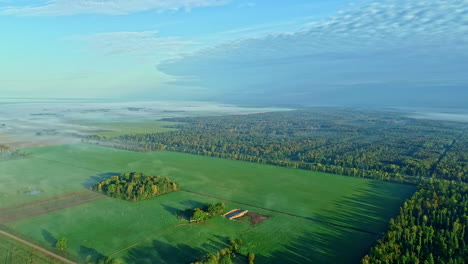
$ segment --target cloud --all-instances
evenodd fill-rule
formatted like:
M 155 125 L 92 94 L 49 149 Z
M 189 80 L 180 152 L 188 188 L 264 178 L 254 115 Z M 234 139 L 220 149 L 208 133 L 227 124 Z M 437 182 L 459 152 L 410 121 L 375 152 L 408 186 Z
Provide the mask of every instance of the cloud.
M 271 34 L 254 38 L 244 39 L 215 46 L 159 64 L 159 69 L 165 73 L 183 78 L 189 75 L 194 86 L 211 87 L 210 92 L 224 98 L 233 99 L 237 94 L 240 101 L 247 94 L 253 95 L 247 99 L 258 100 L 268 98 L 272 101 L 297 100 L 308 102 L 342 97 L 352 95 L 352 91 L 360 91 L 354 97 L 364 97 L 366 91 L 374 90 L 375 96 L 388 94 L 388 89 L 397 88 L 401 95 L 417 96 L 411 91 L 422 91 L 427 87 L 435 87 L 437 83 L 443 82 L 457 91 L 468 86 L 468 77 L 465 72 L 468 67 L 468 0 L 433 0 L 429 1 L 401 0 L 387 0 L 373 3 L 339 12 L 335 15 L 321 21 L 311 21 L 306 25 L 306 29 L 300 32 Z M 393 97 L 397 100 L 397 92 Z
M 244 2 L 240 3 L 236 6 L 239 8 L 252 8 L 256 6 L 256 3 L 254 2 Z
M 80 14 L 94 14 L 119 15 L 152 10 L 178 10 L 182 9 L 189 10 L 193 8 L 202 7 L 214 6 L 226 4 L 229 0 L 49 0 L 37 5 L 31 5 L 11 6 L 0 9 L 0 14 L 5 15 L 38 16 L 60 16 Z
M 185 47 L 195 44 L 193 43 L 195 42 L 183 40 L 177 37 L 159 37 L 157 31 L 143 31 L 139 32 L 118 32 L 100 33 L 89 35 L 74 36 L 70 38 L 71 40 L 86 44 L 87 49 L 98 55 L 105 56 L 127 56 L 139 59 L 149 60 L 150 58 L 152 62 L 169 58 L 181 53 Z

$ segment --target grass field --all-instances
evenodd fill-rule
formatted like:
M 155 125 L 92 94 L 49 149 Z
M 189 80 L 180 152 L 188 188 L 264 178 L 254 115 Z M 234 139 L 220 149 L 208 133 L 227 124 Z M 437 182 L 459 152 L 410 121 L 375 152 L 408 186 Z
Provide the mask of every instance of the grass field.
M 31 263 L 38 264 L 58 264 L 63 263 L 41 252 L 19 242 L 13 239 L 6 236 L 0 234 L 0 263 L 9 264 Z
M 244 251 L 253 250 L 257 255 L 257 263 L 356 263 L 362 255 L 374 242 L 379 233 L 386 229 L 389 218 L 397 214 L 402 202 L 414 192 L 415 187 L 321 173 L 169 152 L 139 153 L 85 145 L 67 145 L 29 149 L 31 159 L 0 162 L 0 181 L 8 183 L 0 186 L 0 207 L 16 205 L 37 199 L 45 199 L 67 192 L 79 191 L 110 175 L 126 171 L 140 171 L 169 177 L 179 182 L 184 190 L 196 192 L 192 193 L 180 191 L 138 203 L 134 203 L 108 198 L 8 223 L 9 227 L 40 241 L 52 244 L 57 237 L 64 235 L 68 237 L 70 253 L 81 257 L 113 254 L 122 258 L 128 263 L 188 263 L 205 251 L 213 251 L 224 246 L 229 237 L 241 237 L 247 244 Z M 245 221 L 231 221 L 221 218 L 215 218 L 203 224 L 190 224 L 177 218 L 177 211 L 205 203 L 225 201 L 229 209 L 239 208 L 272 216 L 254 227 Z M 39 189 L 41 193 L 34 195 L 24 194 L 26 189 Z
M 84 124 L 90 126 L 94 128 L 88 131 L 90 134 L 95 135 L 110 137 L 114 137 L 123 135 L 128 134 L 137 134 L 156 133 L 172 131 L 175 129 L 168 128 L 165 126 L 169 126 L 175 124 L 175 123 L 163 121 L 141 121 L 133 122 L 129 121 L 127 122 L 87 122 Z

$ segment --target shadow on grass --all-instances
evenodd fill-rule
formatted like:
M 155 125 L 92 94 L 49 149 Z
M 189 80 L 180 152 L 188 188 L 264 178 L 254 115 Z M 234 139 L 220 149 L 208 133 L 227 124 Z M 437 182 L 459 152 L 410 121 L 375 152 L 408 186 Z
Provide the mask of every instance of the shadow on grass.
M 346 234 L 337 235 L 318 233 L 307 233 L 295 239 L 293 243 L 283 245 L 283 249 L 271 252 L 268 256 L 256 254 L 255 264 L 282 264 L 286 263 L 291 264 L 315 263 L 317 264 L 340 263 L 348 263 L 346 264 L 358 263 L 360 258 L 358 257 L 351 259 L 346 252 L 355 248 L 346 246 L 339 242 L 348 237 Z M 359 241 L 355 241 L 355 243 L 359 243 Z
M 44 241 L 46 241 L 48 245 L 52 246 L 50 247 L 55 247 L 57 242 L 57 238 L 53 236 L 50 232 L 42 228 L 41 233 L 44 239 Z
M 334 206 L 333 210 L 325 210 L 319 217 L 320 221 L 328 222 L 340 225 L 366 230 L 373 233 L 380 234 L 386 230 L 390 218 L 394 217 L 399 214 L 399 209 L 405 200 L 411 197 L 416 188 L 409 185 L 400 185 L 401 189 L 396 193 L 387 189 L 388 185 L 382 182 L 372 181 L 366 187 L 361 189 L 352 195 L 346 196 L 339 200 L 334 202 Z
M 165 204 L 161 204 L 164 209 L 168 212 L 175 217 L 179 219 L 190 220 L 193 214 L 193 210 L 196 208 L 203 208 L 207 205 L 206 204 L 198 201 L 192 200 L 186 200 L 179 203 L 183 206 L 183 209 L 181 209 L 171 206 Z
M 187 208 L 186 210 L 182 210 L 174 207 L 163 204 L 161 204 L 165 210 L 175 217 L 180 220 L 183 219 L 189 221 L 192 216 L 192 209 Z
M 153 241 L 152 245 L 148 246 L 143 246 L 132 249 L 130 249 L 127 255 L 123 258 L 125 262 L 129 264 L 133 264 L 174 263 L 189 263 L 197 261 L 206 251 L 182 244 L 175 245 L 171 245 L 167 243 L 159 241 Z
M 410 197 L 415 190 L 414 186 L 402 185 L 396 189 L 381 182 L 371 181 L 366 186 L 334 202 L 332 207 L 325 208 L 313 217 L 323 222 L 304 221 L 304 225 L 316 225 L 318 229 L 303 228 L 303 233 L 278 230 L 271 230 L 271 234 L 266 233 L 253 241 L 248 241 L 249 235 L 238 234 L 244 241 L 245 248 L 243 253 L 253 252 L 257 255 L 255 263 L 264 264 L 287 263 L 291 264 L 314 263 L 318 264 L 339 263 L 351 264 L 358 263 L 361 259 L 375 243 L 381 233 L 386 230 L 390 218 L 396 216 L 400 207 L 405 199 Z M 190 263 L 199 259 L 208 252 L 216 252 L 227 246 L 228 238 L 218 231 L 205 241 L 201 241 L 196 247 L 181 243 L 172 245 L 161 241 L 154 241 L 151 246 L 142 246 L 130 250 L 124 259 L 128 264 L 163 263 Z M 185 207 L 192 208 L 201 207 L 205 204 L 192 200 L 180 202 Z M 165 209 L 173 214 L 180 212 L 177 208 L 163 205 Z M 269 241 L 278 241 L 273 245 L 268 245 Z M 300 231 L 303 222 L 297 222 Z M 288 221 L 287 216 L 282 216 L 283 221 Z M 278 250 L 269 251 L 270 247 Z M 366 230 L 370 232 L 363 232 L 358 229 Z
M 89 248 L 85 246 L 81 245 L 79 251 L 79 255 L 81 259 L 85 260 L 85 263 L 95 263 L 104 258 L 105 256 L 101 253 L 97 251 L 97 250 L 93 248 Z
M 202 208 L 205 207 L 206 204 L 198 201 L 192 200 L 186 200 L 181 202 L 180 203 L 180 204 L 187 208 L 192 209 L 198 208 Z
M 327 233 L 308 232 L 295 239 L 292 243 L 282 245 L 280 250 L 273 251 L 266 255 L 254 252 L 256 247 L 251 245 L 247 246 L 248 241 L 244 241 L 244 245 L 239 251 L 244 254 L 235 259 L 235 263 L 240 263 L 247 264 L 246 254 L 250 252 L 256 253 L 255 264 L 300 264 L 309 263 L 320 264 L 339 263 L 348 264 L 359 263 L 362 254 L 362 250 L 370 246 L 371 240 L 367 239 L 362 245 L 358 238 L 353 240 L 353 231 L 347 230 L 343 230 L 343 232 Z M 176 264 L 191 263 L 200 260 L 207 253 L 211 253 L 218 252 L 222 249 L 228 247 L 228 237 L 214 235 L 213 238 L 197 247 L 190 246 L 185 244 L 177 244 L 173 245 L 160 241 L 153 241 L 152 245 L 148 246 L 141 246 L 130 250 L 123 259 L 127 264 L 146 264 L 159 263 Z
M 113 176 L 118 176 L 121 174 L 119 173 L 114 172 L 110 172 L 108 173 L 103 173 L 96 176 L 92 176 L 82 183 L 82 187 L 83 186 L 88 189 L 95 185 L 96 184 L 101 181 L 109 178 Z
M 162 204 L 161 204 L 165 210 L 169 212 L 172 215 L 176 217 L 178 217 L 183 211 L 179 209 L 168 205 Z

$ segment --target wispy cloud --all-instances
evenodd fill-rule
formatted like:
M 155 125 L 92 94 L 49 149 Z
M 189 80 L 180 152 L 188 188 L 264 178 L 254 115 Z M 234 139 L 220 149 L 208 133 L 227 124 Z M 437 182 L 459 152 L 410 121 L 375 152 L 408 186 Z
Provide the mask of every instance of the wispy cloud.
M 244 2 L 240 3 L 236 6 L 239 8 L 252 8 L 256 6 L 257 4 L 254 2 Z
M 118 15 L 144 11 L 151 10 L 178 10 L 180 9 L 189 10 L 193 8 L 202 7 L 214 6 L 226 4 L 230 0 L 49 0 L 35 5 L 14 5 L 6 7 L 0 9 L 0 14 L 5 15 L 38 16 L 61 16 L 79 14 L 95 14 Z
M 468 0 L 433 0 L 429 1 L 409 0 L 386 0 L 338 12 L 335 16 L 319 21 L 312 21 L 307 24 L 305 30 L 294 33 L 281 33 L 234 41 L 211 47 L 161 64 L 160 69 L 166 73 L 178 76 L 195 76 L 197 81 L 194 85 L 211 87 L 213 91 L 231 92 L 248 91 L 270 96 L 274 94 L 280 99 L 287 98 L 286 94 L 300 94 L 309 93 L 311 97 L 301 97 L 301 101 L 317 97 L 317 92 L 338 89 L 357 89 L 357 85 L 338 85 L 336 80 L 346 83 L 365 83 L 368 89 L 387 89 L 391 87 L 423 89 L 430 86 L 430 80 L 457 80 L 450 83 L 459 87 L 461 83 L 468 85 L 466 70 L 468 66 Z
M 69 39 L 85 44 L 88 50 L 98 55 L 111 56 L 127 56 L 146 61 L 150 60 L 153 62 L 158 61 L 172 57 L 184 51 L 184 48 L 194 44 L 194 42 L 181 39 L 177 37 L 159 37 L 157 31 L 143 31 L 139 32 L 121 32 L 99 33 L 95 34 L 74 36 Z

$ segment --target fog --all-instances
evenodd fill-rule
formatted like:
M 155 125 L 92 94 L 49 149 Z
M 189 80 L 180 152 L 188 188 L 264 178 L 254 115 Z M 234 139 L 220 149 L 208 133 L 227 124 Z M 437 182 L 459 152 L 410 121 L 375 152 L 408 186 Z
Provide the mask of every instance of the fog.
M 0 100 L 0 143 L 14 147 L 24 147 L 74 143 L 81 142 L 81 137 L 100 131 L 112 131 L 101 127 L 110 124 L 153 123 L 164 118 L 198 116 L 209 116 L 254 113 L 287 110 L 279 108 L 253 108 L 222 104 L 203 102 L 126 102 L 116 101 L 54 100 L 28 100 Z

